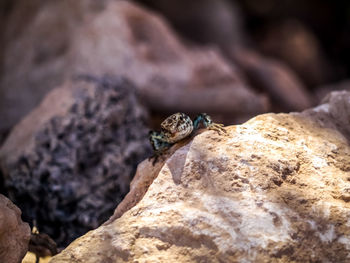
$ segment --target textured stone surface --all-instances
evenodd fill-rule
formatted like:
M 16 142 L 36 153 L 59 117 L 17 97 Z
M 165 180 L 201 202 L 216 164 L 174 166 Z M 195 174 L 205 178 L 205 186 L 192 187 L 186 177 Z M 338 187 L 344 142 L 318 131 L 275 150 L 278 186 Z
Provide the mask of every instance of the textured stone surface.
M 18 207 L 13 204 L 9 199 L 4 196 L 0 194 L 0 262 L 12 263 L 16 263 L 20 262 L 25 255 L 27 251 L 31 232 L 29 225 L 21 220 L 21 212 Z
M 9 15 L 4 40 L 4 56 L 0 81 L 0 131 L 8 129 L 39 102 L 48 91 L 69 77 L 80 73 L 97 75 L 102 74 L 124 75 L 135 82 L 146 105 L 154 111 L 181 111 L 197 113 L 201 111 L 236 114 L 245 113 L 254 114 L 266 111 L 266 97 L 257 94 L 247 86 L 236 72 L 236 68 L 228 63 L 215 48 L 186 47 L 179 39 L 160 16 L 127 1 L 97 1 L 91 0 L 81 1 L 52 1 L 37 0 L 29 2 L 18 1 Z M 217 96 L 215 103 L 207 103 L 212 101 L 213 96 Z
M 45 99 L 42 104 L 17 125 L 0 150 L 0 161 L 5 180 L 5 187 L 10 197 L 22 210 L 25 220 L 31 223 L 36 220 L 40 232 L 48 234 L 61 246 L 65 246 L 74 239 L 89 230 L 96 227 L 108 218 L 129 189 L 129 184 L 138 163 L 150 154 L 150 147 L 147 136 L 146 119 L 147 113 L 136 99 L 134 86 L 124 79 L 106 77 L 97 79 L 92 78 L 67 83 L 61 87 L 53 90 Z
M 126 209 L 102 226 L 78 239 L 62 252 L 53 258 L 50 262 L 117 262 L 166 262 L 170 259 L 175 262 L 348 262 L 350 258 L 350 194 L 350 152 L 349 139 L 350 92 L 332 93 L 324 104 L 302 113 L 284 114 L 267 114 L 255 117 L 242 125 L 227 127 L 228 135 L 219 135 L 213 131 L 205 131 L 172 148 L 164 161 L 153 167 L 147 160 L 140 164 L 138 174 L 134 180 L 129 194 L 140 201 L 130 209 Z

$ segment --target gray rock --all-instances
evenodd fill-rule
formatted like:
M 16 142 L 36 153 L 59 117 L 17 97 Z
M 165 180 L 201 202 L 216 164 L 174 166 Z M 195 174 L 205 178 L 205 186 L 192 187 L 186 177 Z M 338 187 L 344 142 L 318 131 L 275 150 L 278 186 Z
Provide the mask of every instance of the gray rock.
M 124 79 L 105 77 L 100 79 L 94 78 L 89 78 L 71 83 L 67 83 L 62 87 L 52 91 L 46 98 L 41 105 L 16 126 L 0 151 L 0 160 L 5 179 L 5 186 L 11 199 L 22 209 L 24 218 L 29 222 L 36 220 L 40 231 L 49 235 L 62 247 L 87 231 L 96 227 L 108 218 L 129 189 L 129 184 L 137 164 L 149 154 L 150 148 L 147 137 L 146 118 L 147 114 L 145 110 L 136 100 L 134 86 Z

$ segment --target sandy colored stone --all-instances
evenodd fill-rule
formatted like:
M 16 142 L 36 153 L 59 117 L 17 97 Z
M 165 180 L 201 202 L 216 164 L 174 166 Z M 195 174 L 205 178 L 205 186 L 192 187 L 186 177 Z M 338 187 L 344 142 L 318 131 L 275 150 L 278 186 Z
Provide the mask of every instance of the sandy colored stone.
M 18 207 L 13 204 L 9 199 L 4 196 L 0 194 L 0 262 L 12 263 L 16 263 L 20 262 L 25 255 L 28 249 L 28 245 L 31 233 L 30 228 L 28 224 L 23 222 L 21 218 L 21 212 Z
M 346 138 L 349 134 L 347 129 L 339 130 L 335 124 L 339 122 L 334 109 L 337 103 L 337 112 L 346 112 L 349 121 L 350 93 L 333 93 L 324 105 L 302 113 L 284 114 L 265 114 L 252 119 L 242 125 L 226 127 L 228 135 L 219 135 L 213 131 L 204 131 L 172 153 L 173 148 L 164 162 L 154 167 L 159 172 L 140 201 L 120 217 L 79 238 L 61 253 L 53 258 L 50 262 L 170 262 L 254 262 L 349 262 L 350 258 L 350 202 L 350 146 Z M 146 182 L 152 172 L 147 160 L 140 164 Z M 144 186 L 139 179 L 131 188 L 135 196 L 142 193 Z M 139 191 L 133 190 L 139 185 Z

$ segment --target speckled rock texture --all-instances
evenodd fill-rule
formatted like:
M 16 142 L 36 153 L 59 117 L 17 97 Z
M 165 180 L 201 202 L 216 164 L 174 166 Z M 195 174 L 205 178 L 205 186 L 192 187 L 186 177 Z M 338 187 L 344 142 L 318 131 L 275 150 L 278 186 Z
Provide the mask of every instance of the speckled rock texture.
M 12 203 L 9 199 L 4 196 L 0 194 L 0 262 L 13 263 L 19 263 L 25 255 L 28 249 L 28 245 L 30 238 L 31 231 L 29 225 L 23 222 L 21 218 L 21 212 L 19 208 Z
M 147 160 L 140 164 L 129 195 L 119 206 L 125 207 L 102 226 L 81 237 L 52 259 L 50 263 L 67 262 L 168 262 L 253 262 L 350 262 L 350 151 L 349 140 L 350 92 L 331 93 L 324 104 L 301 113 L 283 114 L 267 114 L 255 117 L 242 125 L 226 127 L 228 135 L 219 135 L 214 131 L 203 131 L 194 137 L 174 146 L 163 160 L 154 166 Z M 138 199 L 130 206 L 124 204 L 126 199 L 129 204 Z
M 0 150 L 0 165 L 5 178 L 4 182 L 10 198 L 21 208 L 25 221 L 32 223 L 35 218 L 40 232 L 45 233 L 55 240 L 60 247 L 68 245 L 74 239 L 92 229 L 97 227 L 111 216 L 116 206 L 129 191 L 129 185 L 138 163 L 149 155 L 151 148 L 148 141 L 148 130 L 146 126 L 147 112 L 137 101 L 134 86 L 124 79 L 111 77 L 95 78 L 89 76 L 73 82 L 68 82 L 61 87 L 54 89 L 39 106 L 16 126 Z
M 79 74 L 87 74 L 102 75 L 106 74 L 119 75 L 132 79 L 140 93 L 142 99 L 148 108 L 156 112 L 172 112 L 180 111 L 197 113 L 203 111 L 228 114 L 232 117 L 245 113 L 251 116 L 266 111 L 268 107 L 266 97 L 253 91 L 239 75 L 236 67 L 227 62 L 216 47 L 190 47 L 184 44 L 161 16 L 130 1 L 101 0 L 57 1 L 34 0 L 29 2 L 16 0 L 12 10 L 9 14 L 4 33 L 4 41 L 3 62 L 1 66 L 0 89 L 0 132 L 10 128 L 24 115 L 40 102 L 46 93 L 72 76 Z

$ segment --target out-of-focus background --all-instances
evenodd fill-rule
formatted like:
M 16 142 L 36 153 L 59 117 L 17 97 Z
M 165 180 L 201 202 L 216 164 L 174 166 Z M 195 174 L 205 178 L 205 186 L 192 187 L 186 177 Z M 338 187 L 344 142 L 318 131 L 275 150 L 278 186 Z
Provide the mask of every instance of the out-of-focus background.
M 40 232 L 48 234 L 61 249 L 79 236 L 101 224 L 111 216 L 116 206 L 127 193 L 138 163 L 152 154 L 147 136 L 149 129 L 157 129 L 161 121 L 170 114 L 180 111 L 193 117 L 200 112 L 208 112 L 217 123 L 239 124 L 254 116 L 267 112 L 301 111 L 317 104 L 330 90 L 349 89 L 350 51 L 350 3 L 346 1 L 263 0 L 259 1 L 208 0 L 196 1 L 172 0 L 165 1 L 157 0 L 124 1 L 112 0 L 1 0 L 0 8 L 0 190 L 22 210 L 22 219 L 31 225 L 36 224 Z

